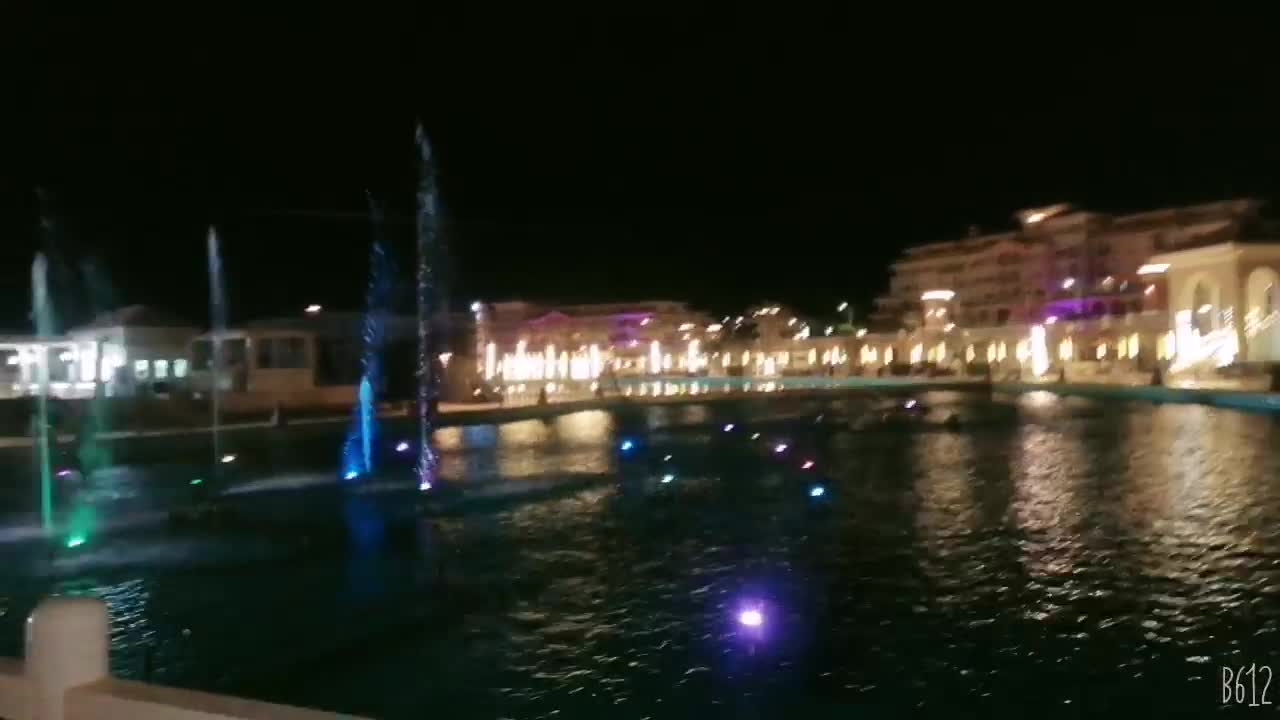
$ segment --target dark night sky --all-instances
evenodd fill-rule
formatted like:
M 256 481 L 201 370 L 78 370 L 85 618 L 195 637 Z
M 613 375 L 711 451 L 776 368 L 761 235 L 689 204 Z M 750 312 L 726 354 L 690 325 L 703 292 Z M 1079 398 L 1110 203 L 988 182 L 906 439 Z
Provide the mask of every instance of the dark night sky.
M 647 4 L 645 12 L 521 11 L 454 3 L 472 9 L 265 15 L 223 11 L 221 5 L 161 14 L 54 15 L 8 7 L 0 35 L 8 81 L 0 123 L 16 123 L 0 163 L 0 327 L 24 328 L 29 259 L 38 246 L 36 187 L 43 188 L 56 221 L 52 250 L 64 269 L 92 261 L 109 281 L 115 301 L 166 305 L 198 322 L 205 316 L 203 228 L 213 221 L 222 229 L 234 318 L 297 310 L 310 301 L 354 309 L 360 301 L 370 230 L 364 218 L 366 188 L 386 205 L 395 221 L 386 229 L 407 261 L 413 182 L 412 125 L 419 116 L 434 140 L 457 269 L 456 297 L 566 299 L 684 298 L 720 312 L 766 296 L 818 311 L 845 297 L 866 301 L 884 285 L 888 261 L 905 245 L 960 236 L 970 224 L 1001 228 L 1019 206 L 1059 201 L 1118 211 L 1255 193 L 1268 198 L 1280 187 L 1276 58 L 1262 18 L 1070 19 L 1023 15 L 998 21 L 915 13 L 895 18 L 855 12 L 699 9 L 693 3 Z M 72 316 L 86 308 L 86 292 L 60 277 L 58 302 Z

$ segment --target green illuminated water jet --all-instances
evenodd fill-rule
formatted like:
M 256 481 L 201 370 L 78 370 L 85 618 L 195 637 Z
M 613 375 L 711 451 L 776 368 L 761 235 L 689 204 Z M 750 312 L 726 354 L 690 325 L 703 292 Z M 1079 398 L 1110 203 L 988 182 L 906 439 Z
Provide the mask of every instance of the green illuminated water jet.
M 37 345 L 41 354 L 36 366 L 38 387 L 36 424 L 33 433 L 40 476 L 41 526 L 46 534 L 51 534 L 53 529 L 52 477 L 50 463 L 48 412 L 49 373 L 48 368 L 48 348 L 43 345 Z M 37 253 L 32 266 L 32 311 L 37 337 L 43 340 L 48 339 L 53 333 L 52 309 L 49 302 L 47 280 L 48 263 L 43 253 Z

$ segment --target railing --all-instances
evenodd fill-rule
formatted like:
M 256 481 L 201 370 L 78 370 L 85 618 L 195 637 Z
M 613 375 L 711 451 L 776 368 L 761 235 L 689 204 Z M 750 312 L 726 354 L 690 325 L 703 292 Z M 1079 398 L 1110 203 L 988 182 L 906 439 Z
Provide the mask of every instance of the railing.
M 55 597 L 44 600 L 28 618 L 25 662 L 0 657 L 0 718 L 7 720 L 203 720 L 236 719 L 333 720 L 352 717 L 295 707 L 111 678 L 108 665 L 109 629 L 106 606 L 96 599 Z

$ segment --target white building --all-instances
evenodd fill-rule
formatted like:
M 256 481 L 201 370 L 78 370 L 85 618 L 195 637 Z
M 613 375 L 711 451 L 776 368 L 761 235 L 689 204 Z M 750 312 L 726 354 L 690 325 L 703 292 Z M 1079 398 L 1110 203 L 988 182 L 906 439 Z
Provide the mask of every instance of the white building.
M 189 368 L 186 345 L 198 330 L 173 315 L 136 304 L 102 314 L 89 323 L 72 328 L 62 335 L 42 338 L 33 335 L 0 337 L 0 395 L 15 396 L 38 394 L 42 383 L 47 383 L 50 395 L 68 398 L 86 398 L 100 393 L 110 397 L 150 393 L 164 393 L 187 376 Z

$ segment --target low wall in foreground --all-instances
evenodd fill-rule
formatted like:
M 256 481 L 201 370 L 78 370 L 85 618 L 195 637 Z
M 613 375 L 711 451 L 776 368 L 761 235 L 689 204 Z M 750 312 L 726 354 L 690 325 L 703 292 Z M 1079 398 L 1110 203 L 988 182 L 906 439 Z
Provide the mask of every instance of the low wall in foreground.
M 353 717 L 296 707 L 122 680 L 110 677 L 108 663 L 109 625 L 105 603 L 95 599 L 56 597 L 45 599 L 32 613 L 27 623 L 26 662 L 0 658 L 0 718 L 7 720 L 330 720 Z

